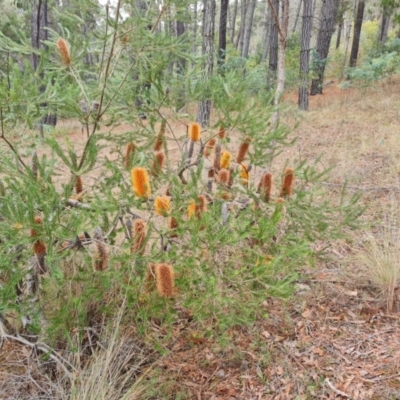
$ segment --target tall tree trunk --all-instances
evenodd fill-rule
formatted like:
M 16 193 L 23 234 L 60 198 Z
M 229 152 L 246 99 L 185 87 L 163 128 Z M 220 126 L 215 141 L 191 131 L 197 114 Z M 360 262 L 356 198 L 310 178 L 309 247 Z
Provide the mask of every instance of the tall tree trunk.
M 341 75 L 341 79 L 343 79 L 345 72 L 346 65 L 347 61 L 347 57 L 348 53 L 350 40 L 352 28 L 352 24 L 351 22 L 348 26 L 345 40 L 346 40 L 345 50 L 343 62 Z
M 356 18 L 355 24 L 354 27 L 354 32 L 352 45 L 349 64 L 350 67 L 355 67 L 357 62 L 359 46 L 361 31 L 363 19 L 365 5 L 364 0 L 360 0 L 358 3 Z
M 178 92 L 177 99 L 176 109 L 179 111 L 181 109 L 185 106 L 185 87 L 183 83 L 182 84 Z M 182 82 L 184 82 L 183 78 L 185 73 L 186 67 L 186 62 L 185 58 L 181 57 L 179 57 L 176 63 L 177 74 L 181 75 L 182 77 Z M 185 34 L 185 26 L 184 22 L 178 19 L 177 21 L 176 19 L 176 36 L 179 37 Z
M 315 70 L 318 77 L 312 80 L 310 95 L 322 94 L 323 81 L 327 57 L 328 56 L 331 39 L 334 31 L 336 18 L 339 2 L 339 0 L 323 0 L 320 16 L 320 26 L 317 39 L 316 52 L 316 59 L 314 60 L 315 66 Z
M 265 22 L 265 37 L 264 48 L 262 58 L 261 62 L 265 62 L 267 60 L 270 48 L 271 38 L 271 32 L 273 21 L 273 16 L 269 6 L 268 2 L 266 3 L 265 12 L 265 18 L 264 16 Z
M 340 47 L 341 37 L 343 26 L 343 18 L 338 24 L 338 30 L 337 32 L 336 47 L 334 48 L 338 49 Z
M 221 0 L 220 18 L 219 25 L 219 36 L 218 53 L 218 57 L 217 61 L 219 68 L 223 65 L 225 61 L 226 50 L 227 24 L 227 14 L 228 10 L 229 0 Z
M 196 120 L 204 127 L 209 125 L 211 110 L 211 100 L 209 94 L 209 82 L 213 73 L 214 61 L 214 34 L 215 12 L 215 0 L 204 0 L 204 22 L 202 36 L 203 36 L 202 49 L 202 53 L 205 58 L 203 65 L 202 82 L 205 89 L 204 99 L 199 104 L 197 116 Z
M 256 6 L 256 0 L 250 0 L 249 9 L 247 13 L 248 14 L 248 18 L 246 22 L 246 28 L 244 38 L 244 43 L 243 48 L 242 57 L 247 58 L 249 53 L 250 42 L 252 29 L 254 14 Z
M 235 31 L 236 25 L 236 21 L 238 5 L 238 0 L 235 0 L 232 15 L 231 27 L 231 31 L 230 42 L 233 43 L 234 43 Z
M 385 45 L 387 38 L 391 15 L 391 10 L 387 8 L 383 8 L 383 12 L 382 16 L 380 29 L 379 42 L 381 45 Z
M 301 41 L 300 64 L 300 82 L 298 103 L 299 109 L 307 111 L 309 106 L 309 93 L 308 89 L 309 77 L 309 65 L 310 45 L 313 13 L 312 6 L 312 0 L 303 0 L 303 9 Z
M 197 20 L 198 18 L 197 1 L 195 1 L 194 4 L 193 27 L 193 47 L 192 51 L 194 55 L 197 51 L 197 38 L 198 22 Z
M 296 31 L 298 21 L 301 9 L 302 1 L 304 0 L 299 0 L 299 2 L 297 10 L 295 19 L 292 32 L 294 34 Z
M 31 42 L 33 48 L 47 52 L 48 48 L 45 43 L 48 39 L 48 30 L 46 29 L 48 26 L 48 7 L 47 0 L 39 0 L 32 5 L 30 27 L 31 25 Z M 40 123 L 40 134 L 42 138 L 44 137 L 43 124 L 48 125 L 55 126 L 57 121 L 57 117 L 55 113 L 48 112 L 42 119 Z M 32 64 L 35 71 L 38 69 L 40 61 L 40 56 L 37 54 L 32 54 Z M 42 82 L 39 88 L 40 93 L 45 93 L 45 87 Z M 39 79 L 43 80 L 45 75 L 44 71 L 41 71 L 39 75 Z M 47 108 L 48 104 L 43 102 L 40 106 L 42 108 Z
M 276 15 L 276 19 L 274 16 L 271 30 L 270 48 L 269 57 L 269 69 L 274 75 L 277 70 L 278 62 L 278 31 L 277 18 L 279 21 L 279 0 L 273 0 L 269 3 L 274 7 L 270 7 L 271 9 L 272 15 L 274 15 L 273 10 L 274 8 Z
M 247 11 L 248 5 L 247 0 L 242 0 L 241 17 L 240 25 L 240 29 L 238 39 L 238 46 L 239 54 L 241 55 L 243 54 L 244 36 L 245 36 L 246 22 Z

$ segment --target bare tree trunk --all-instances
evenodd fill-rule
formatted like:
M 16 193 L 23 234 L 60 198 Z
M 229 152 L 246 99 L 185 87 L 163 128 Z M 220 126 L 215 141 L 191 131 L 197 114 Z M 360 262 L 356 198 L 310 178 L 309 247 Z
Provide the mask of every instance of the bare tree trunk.
M 214 62 L 214 34 L 215 12 L 215 0 L 204 0 L 204 22 L 202 35 L 203 37 L 202 53 L 205 58 L 203 66 L 202 82 L 205 89 L 205 97 L 199 104 L 197 116 L 197 120 L 203 127 L 208 126 L 211 112 L 211 99 L 209 98 L 208 87 L 213 72 Z
M 341 37 L 343 26 L 343 20 L 341 20 L 338 24 L 338 29 L 337 33 L 336 46 L 335 48 L 338 49 L 340 47 Z
M 352 45 L 349 64 L 350 67 L 355 67 L 355 66 L 357 62 L 359 46 L 361 31 L 363 19 L 365 5 L 364 0 L 360 0 L 358 3 L 356 19 L 354 27 L 354 32 Z
M 218 67 L 220 67 L 224 64 L 225 60 L 226 47 L 227 25 L 227 14 L 228 10 L 229 0 L 221 0 L 220 20 L 219 23 L 219 33 L 218 56 L 218 60 L 217 58 Z
M 390 14 L 390 10 L 384 7 L 381 21 L 379 42 L 381 45 L 385 45 L 387 38 L 391 15 Z
M 235 31 L 236 25 L 236 21 L 238 5 L 238 0 L 235 0 L 234 5 L 232 16 L 231 31 L 231 35 L 230 39 L 231 43 L 234 43 Z
M 303 15 L 301 41 L 300 64 L 300 82 L 298 103 L 299 109 L 307 111 L 309 106 L 309 93 L 308 89 L 309 79 L 309 65 L 310 45 L 313 13 L 312 6 L 312 0 L 303 0 Z
M 250 0 L 249 9 L 247 15 L 248 13 L 248 19 L 246 22 L 246 28 L 244 38 L 244 44 L 243 48 L 242 57 L 247 58 L 249 53 L 250 42 L 252 29 L 254 14 L 256 6 L 256 0 Z
M 269 62 L 269 70 L 273 73 L 277 72 L 278 60 L 278 27 L 277 22 L 279 19 L 279 0 L 273 0 L 269 1 L 271 12 L 274 17 L 274 9 L 277 16 L 273 18 L 273 23 L 271 29 L 271 39 L 270 43 Z
M 194 7 L 193 26 L 193 47 L 192 52 L 195 54 L 197 51 L 197 38 L 198 20 L 197 22 L 198 16 L 197 5 L 197 1 L 195 1 L 194 3 Z
M 269 53 L 270 46 L 271 32 L 271 28 L 273 21 L 273 16 L 270 10 L 268 2 L 267 1 L 265 8 L 264 15 L 265 37 L 264 48 L 261 62 L 265 62 L 266 61 Z
M 344 57 L 342 69 L 341 75 L 341 79 L 343 79 L 345 71 L 345 69 L 347 61 L 347 57 L 349 46 L 351 34 L 352 28 L 352 24 L 350 23 L 348 27 L 347 33 L 346 36 L 346 41 Z
M 299 0 L 299 2 L 297 10 L 295 19 L 293 28 L 292 33 L 294 34 L 296 31 L 298 21 L 301 9 L 302 1 L 304 0 Z
M 239 53 L 242 57 L 243 52 L 244 40 L 246 25 L 247 8 L 248 6 L 247 0 L 242 0 L 241 17 L 240 26 L 240 30 L 238 40 L 238 47 Z
M 322 94 L 323 81 L 327 57 L 329 52 L 330 43 L 335 26 L 335 22 L 339 3 L 339 0 L 322 0 L 323 2 L 320 15 L 320 28 L 318 33 L 316 49 L 315 70 L 318 77 L 312 80 L 310 95 Z
M 48 39 L 48 30 L 46 29 L 49 25 L 48 20 L 48 7 L 47 0 L 39 0 L 32 5 L 30 26 L 31 28 L 31 39 L 32 47 L 39 50 L 43 49 L 47 52 L 48 48 L 45 43 Z M 58 118 L 54 112 L 49 112 L 41 120 L 39 128 L 41 137 L 44 137 L 43 125 L 48 125 L 55 126 Z M 34 53 L 32 56 L 32 64 L 35 71 L 38 69 L 40 61 L 40 56 Z M 40 93 L 45 93 L 45 87 L 42 83 L 39 88 Z M 39 75 L 40 80 L 44 78 L 44 71 L 41 71 Z M 42 108 L 47 108 L 48 104 L 43 102 L 40 106 Z
M 177 96 L 177 100 L 176 109 L 178 110 L 182 109 L 185 105 L 185 87 L 183 83 L 182 83 Z M 183 77 L 185 73 L 186 67 L 186 62 L 185 58 L 181 57 L 180 56 L 177 60 L 176 64 L 177 68 L 177 74 L 181 75 L 182 77 L 182 82 L 184 82 Z M 178 19 L 177 21 L 176 19 L 176 36 L 179 37 L 185 34 L 185 27 L 184 22 Z

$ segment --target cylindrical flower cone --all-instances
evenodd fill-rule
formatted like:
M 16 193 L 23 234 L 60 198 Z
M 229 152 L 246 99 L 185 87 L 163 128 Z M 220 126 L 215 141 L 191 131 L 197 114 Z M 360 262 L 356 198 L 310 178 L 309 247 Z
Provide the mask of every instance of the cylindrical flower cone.
M 69 48 L 68 44 L 66 40 L 62 38 L 59 38 L 57 41 L 56 45 L 60 55 L 61 60 L 64 65 L 68 66 L 71 64 L 71 60 Z
M 164 263 L 156 264 L 155 265 L 156 285 L 157 291 L 161 297 L 170 297 L 174 295 L 174 272 L 172 266 L 168 264 Z
M 136 167 L 132 169 L 131 173 L 132 183 L 132 187 L 134 192 L 138 197 L 142 197 L 147 198 L 151 195 L 151 190 L 149 178 L 148 174 L 146 169 L 141 167 Z
M 135 219 L 132 229 L 131 236 L 133 240 L 133 242 L 131 248 L 131 252 L 135 254 L 138 254 L 143 255 L 143 254 L 145 250 L 145 241 L 147 234 L 147 224 L 144 220 L 140 219 Z
M 170 197 L 166 196 L 157 196 L 154 203 L 155 205 L 155 210 L 156 214 L 160 215 L 165 216 L 167 215 L 170 209 Z
M 266 172 L 262 175 L 258 188 L 259 193 L 260 191 L 261 197 L 265 202 L 269 202 L 271 197 L 272 185 L 272 175 L 270 172 Z
M 131 165 L 131 160 L 136 150 L 136 146 L 134 143 L 130 142 L 131 143 L 128 143 L 126 147 L 125 160 L 125 164 L 126 168 L 129 168 Z
M 231 160 L 231 153 L 227 151 L 223 151 L 221 155 L 220 164 L 220 168 L 222 168 L 229 169 Z
M 211 154 L 214 148 L 216 141 L 216 139 L 215 138 L 211 138 L 206 144 L 204 148 L 203 154 L 205 157 L 209 157 Z
M 294 178 L 294 170 L 291 168 L 286 168 L 284 175 L 280 197 L 287 197 L 292 195 L 293 186 Z
M 246 156 L 250 145 L 251 139 L 252 138 L 247 137 L 241 144 L 237 155 L 236 162 L 240 164 L 241 163 L 243 162 Z

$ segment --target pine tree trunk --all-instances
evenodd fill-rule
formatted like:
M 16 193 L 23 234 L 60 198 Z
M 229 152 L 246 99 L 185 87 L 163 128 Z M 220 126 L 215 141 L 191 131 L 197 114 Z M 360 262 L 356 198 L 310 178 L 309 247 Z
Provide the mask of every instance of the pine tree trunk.
M 269 5 L 267 1 L 265 8 L 264 14 L 265 36 L 264 48 L 262 57 L 261 61 L 264 62 L 266 61 L 269 53 L 270 45 L 271 28 L 273 21 L 273 17 L 269 7 Z
M 186 62 L 185 58 L 181 57 L 180 56 L 177 60 L 176 65 L 177 74 L 181 75 L 182 77 L 182 82 L 183 82 L 178 92 L 177 98 L 177 102 L 176 107 L 177 111 L 181 110 L 185 105 L 185 89 L 184 80 L 183 78 L 185 74 L 186 66 Z M 176 36 L 179 37 L 185 34 L 185 27 L 184 22 L 178 19 L 176 22 Z
M 231 33 L 230 42 L 233 43 L 234 43 L 235 34 L 236 22 L 237 13 L 238 5 L 238 0 L 235 0 L 234 5 L 232 16 L 231 27 Z
M 341 37 L 343 26 L 343 20 L 341 20 L 338 25 L 337 37 L 336 42 L 336 47 L 334 48 L 338 49 L 340 47 Z
M 308 91 L 309 75 L 309 67 L 310 45 L 313 13 L 312 6 L 312 0 L 303 0 L 303 9 L 301 41 L 300 64 L 300 82 L 298 103 L 299 109 L 307 111 L 309 106 L 309 95 Z
M 302 1 L 304 0 L 299 0 L 299 2 L 297 10 L 295 19 L 293 28 L 292 33 L 294 34 L 296 31 L 298 21 L 301 9 Z
M 381 45 L 385 45 L 385 44 L 387 40 L 388 31 L 390 23 L 390 11 L 384 8 L 382 18 L 381 24 L 380 35 L 379 41 Z
M 228 10 L 229 0 L 221 0 L 220 20 L 219 23 L 219 36 L 218 53 L 218 57 L 217 61 L 219 68 L 223 65 L 225 61 L 226 46 L 227 28 L 227 16 Z
M 198 23 L 197 18 L 198 20 L 197 1 L 195 1 L 194 4 L 193 29 L 193 48 L 192 50 L 193 54 L 196 54 L 197 50 L 197 37 Z
M 243 52 L 244 40 L 246 25 L 247 8 L 248 6 L 247 0 L 242 0 L 241 16 L 240 27 L 239 35 L 238 40 L 238 47 L 239 53 L 242 57 Z
M 46 53 L 49 49 L 45 43 L 48 39 L 48 30 L 46 29 L 49 25 L 48 20 L 48 7 L 47 0 L 39 0 L 32 5 L 30 26 L 31 28 L 31 39 L 32 47 L 39 50 L 44 49 Z M 54 112 L 48 112 L 41 120 L 39 128 L 41 137 L 44 137 L 43 125 L 55 126 L 58 118 Z M 40 56 L 37 54 L 32 54 L 32 65 L 35 71 L 38 69 L 40 61 Z M 45 92 L 45 86 L 40 84 L 39 90 L 41 94 Z M 39 79 L 43 80 L 45 74 L 42 70 L 39 75 Z M 47 108 L 48 104 L 46 103 L 40 103 L 40 108 Z
M 322 94 L 322 90 L 326 61 L 328 56 L 331 39 L 334 31 L 336 18 L 339 2 L 339 0 L 323 0 L 320 16 L 320 26 L 317 39 L 316 52 L 316 59 L 314 60 L 317 77 L 312 80 L 310 95 Z
M 364 0 L 360 0 L 358 3 L 356 19 L 354 27 L 354 32 L 352 45 L 349 64 L 350 67 L 355 67 L 357 62 L 359 46 L 361 31 L 363 19 L 365 5 Z
M 248 15 L 248 19 L 246 22 L 246 29 L 244 37 L 244 44 L 243 48 L 242 57 L 247 58 L 249 53 L 250 42 L 252 29 L 253 22 L 255 9 L 256 7 L 256 0 L 251 0 L 249 5 L 249 9 L 247 13 Z
M 269 69 L 273 74 L 277 71 L 278 61 L 278 29 L 277 24 L 275 18 L 273 18 L 273 21 L 271 29 L 270 51 L 269 54 Z M 278 18 L 279 18 L 279 0 L 272 0 L 272 3 L 275 10 Z M 272 8 L 271 11 L 272 13 Z
M 203 66 L 202 81 L 205 92 L 205 97 L 199 104 L 197 116 L 196 120 L 204 127 L 209 125 L 211 110 L 211 100 L 208 95 L 209 89 L 209 82 L 213 73 L 214 61 L 214 34 L 215 12 L 215 0 L 204 0 L 204 22 L 202 36 L 203 34 L 202 53 L 205 58 Z
M 341 79 L 343 79 L 345 72 L 346 65 L 347 61 L 347 57 L 349 46 L 352 28 L 352 24 L 350 23 L 348 27 L 346 36 L 345 40 L 346 40 L 345 50 L 343 64 L 342 66 Z

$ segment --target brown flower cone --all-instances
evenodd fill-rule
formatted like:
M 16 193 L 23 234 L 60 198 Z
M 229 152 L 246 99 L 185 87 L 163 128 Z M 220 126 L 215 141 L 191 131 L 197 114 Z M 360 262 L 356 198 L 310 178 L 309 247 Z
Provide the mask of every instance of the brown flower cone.
M 201 125 L 198 123 L 190 123 L 189 126 L 189 137 L 191 141 L 196 142 L 200 140 L 201 132 Z
M 199 208 L 201 212 L 206 212 L 207 210 L 207 199 L 205 195 L 200 195 L 198 196 L 199 204 L 200 202 Z
M 220 162 L 220 168 L 224 168 L 227 169 L 230 167 L 231 157 L 232 157 L 230 152 L 226 151 L 224 151 L 223 153 L 222 151 Z
M 153 162 L 151 170 L 153 176 L 158 176 L 162 170 L 164 163 L 165 159 L 165 155 L 163 151 L 159 151 L 155 153 Z
M 160 129 L 159 133 L 156 138 L 156 140 L 153 147 L 154 151 L 159 151 L 162 149 L 163 143 L 166 127 L 166 120 L 162 120 Z
M 215 172 L 213 168 L 210 168 L 208 171 L 208 178 L 214 178 L 215 174 Z
M 234 176 L 234 168 L 231 166 L 229 170 L 229 179 L 227 185 L 228 188 L 231 188 L 233 184 Z
M 103 271 L 107 269 L 109 256 L 107 247 L 106 246 L 101 228 L 97 227 L 94 231 L 94 235 L 93 236 L 95 240 L 97 250 L 97 254 L 95 260 L 95 270 L 98 271 Z
M 258 190 L 261 194 L 262 199 L 266 202 L 269 202 L 271 197 L 272 185 L 272 174 L 269 172 L 265 172 L 262 176 L 259 183 Z
M 228 183 L 230 179 L 230 171 L 224 168 L 218 172 L 218 179 L 220 183 L 228 184 Z
M 169 236 L 172 237 L 177 237 L 176 230 L 178 228 L 178 224 L 177 220 L 173 217 L 170 217 L 168 224 L 171 231 Z
M 159 215 L 166 216 L 168 213 L 170 209 L 170 198 L 167 196 L 157 196 L 154 202 L 155 210 L 156 214 Z
M 243 162 L 246 156 L 250 145 L 251 139 L 252 138 L 246 138 L 244 142 L 240 145 L 238 153 L 236 160 L 236 162 L 240 164 L 241 163 Z
M 147 171 L 145 168 L 137 167 L 132 169 L 131 173 L 132 183 L 132 187 L 135 194 L 139 197 L 143 197 L 147 198 L 151 195 L 151 190 L 150 183 Z
M 36 240 L 33 245 L 33 251 L 36 257 L 38 263 L 35 269 L 37 268 L 36 272 L 40 275 L 45 274 L 43 273 L 47 272 L 47 268 L 45 264 L 45 258 L 47 251 L 46 245 L 45 245 L 43 241 L 39 240 Z M 34 223 L 40 225 L 44 224 L 43 223 L 43 219 L 39 216 L 35 216 L 34 219 Z M 37 231 L 33 228 L 32 227 L 30 234 L 31 237 L 37 237 Z
M 173 296 L 174 292 L 174 272 L 172 266 L 165 263 L 155 264 L 156 285 L 157 291 L 161 297 L 169 297 Z
M 287 197 L 292 195 L 293 184 L 294 180 L 294 170 L 290 168 L 286 168 L 284 175 L 280 197 Z
M 76 176 L 75 187 L 75 191 L 78 195 L 83 192 L 83 185 L 82 178 L 80 176 Z
M 131 252 L 135 254 L 138 254 L 143 255 L 145 250 L 145 241 L 147 233 L 147 224 L 144 220 L 140 219 L 136 219 L 133 224 L 131 235 L 132 239 L 133 237 L 133 242 L 131 248 Z
M 62 63 L 67 66 L 69 66 L 71 64 L 71 60 L 70 53 L 67 41 L 65 39 L 61 38 L 60 37 L 57 41 L 56 45 L 60 55 Z
M 128 168 L 131 166 L 131 159 L 133 156 L 136 150 L 136 146 L 134 143 L 130 142 L 131 143 L 128 143 L 126 147 L 125 160 L 125 167 Z
M 226 134 L 226 129 L 222 126 L 220 126 L 218 130 L 218 135 L 221 139 L 225 138 Z
M 215 150 L 215 153 L 213 167 L 215 172 L 216 172 L 220 169 L 221 153 L 221 143 L 218 143 Z
M 216 141 L 216 139 L 215 138 L 211 138 L 206 144 L 204 148 L 203 154 L 205 157 L 209 157 L 211 155 L 212 151 L 214 148 Z

